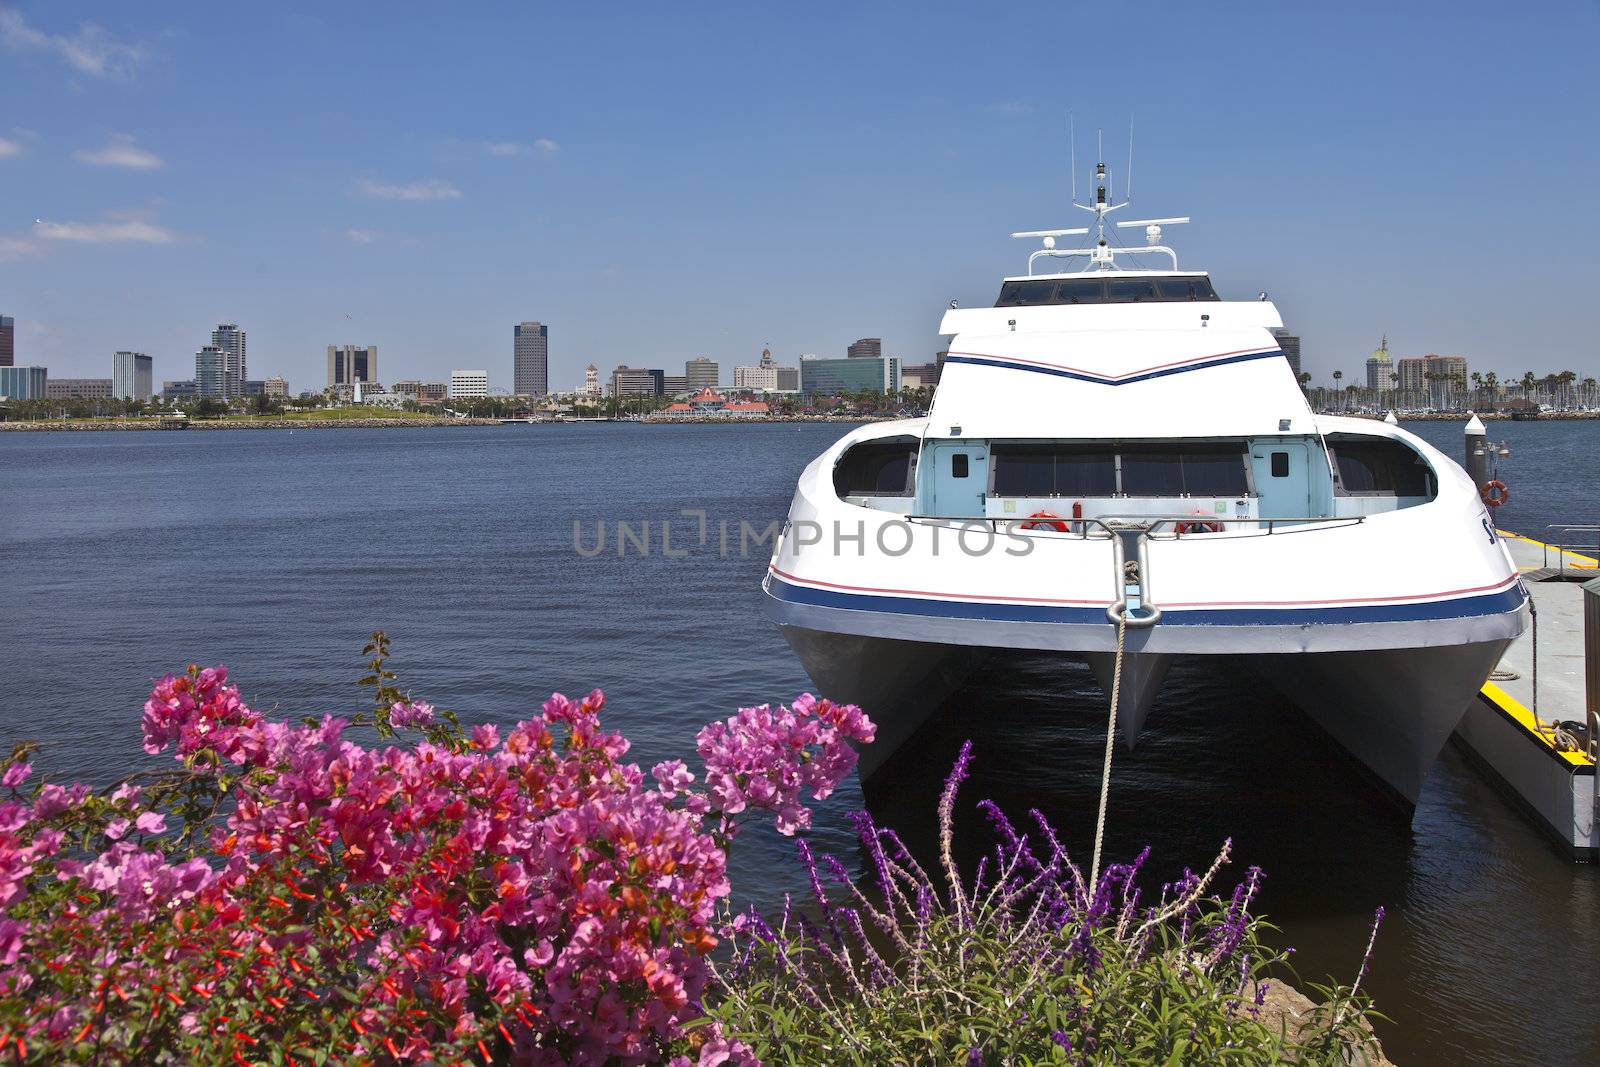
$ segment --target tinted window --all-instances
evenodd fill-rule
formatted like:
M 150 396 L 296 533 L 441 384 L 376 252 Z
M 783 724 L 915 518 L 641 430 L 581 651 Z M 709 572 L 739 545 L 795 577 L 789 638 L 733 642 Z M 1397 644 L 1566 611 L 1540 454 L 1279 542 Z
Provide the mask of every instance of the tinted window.
M 965 478 L 969 476 L 969 456 L 964 453 L 954 453 L 951 458 L 951 477 L 956 478 Z
M 1290 468 L 1289 454 L 1285 452 L 1272 452 L 1271 457 L 1271 476 L 1277 478 L 1288 477 Z
M 1109 271 L 1106 275 L 1055 281 L 1022 280 L 1005 282 L 995 306 L 999 307 L 1124 302 L 1217 300 L 1218 296 L 1206 276 L 1127 276 Z
M 1108 301 L 1113 302 L 1128 302 L 1151 301 L 1160 299 L 1154 280 L 1149 278 L 1134 278 L 1130 279 L 1113 279 L 1108 282 Z
M 1164 446 L 1156 448 L 1127 447 L 1122 452 L 1122 493 L 1132 496 L 1238 496 L 1248 491 L 1243 445 L 1186 444 L 1182 446 Z
M 1169 277 L 1156 279 L 1163 299 L 1171 301 L 1178 300 L 1216 300 L 1217 296 L 1208 279 L 1203 277 Z
M 1239 496 L 1248 492 L 1244 447 L 1240 446 L 1192 447 L 1186 449 L 1183 459 L 1185 491 L 1192 496 Z
M 842 497 L 854 495 L 905 495 L 911 492 L 913 460 L 917 443 L 915 438 L 907 436 L 860 444 L 850 448 L 834 469 L 834 486 L 836 494 Z
M 1098 497 L 1111 496 L 1115 491 L 1115 461 L 1111 451 L 1054 446 L 997 446 L 992 451 L 994 465 L 994 493 L 1001 496 L 1065 496 Z
M 1122 459 L 1122 491 L 1128 495 L 1143 496 L 1175 496 L 1183 494 L 1183 474 L 1182 457 L 1176 451 L 1124 451 Z
M 1433 497 L 1432 475 L 1418 454 L 1400 442 L 1377 439 L 1358 439 L 1336 435 L 1329 439 L 1344 492 L 1423 497 Z
M 1005 285 L 1002 291 L 1001 297 L 996 306 L 1024 306 L 1049 304 L 1053 302 L 1056 283 L 1048 281 L 1036 282 L 1012 282 Z
M 1059 283 L 1056 291 L 1055 302 L 1059 304 L 1092 303 L 1105 302 L 1104 282 L 1097 280 L 1073 280 Z

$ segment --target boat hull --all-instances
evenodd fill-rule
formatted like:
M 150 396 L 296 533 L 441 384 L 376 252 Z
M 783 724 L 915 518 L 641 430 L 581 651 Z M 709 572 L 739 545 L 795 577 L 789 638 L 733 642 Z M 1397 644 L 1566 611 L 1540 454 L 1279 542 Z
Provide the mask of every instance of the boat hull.
M 876 773 L 988 657 L 989 649 L 924 642 L 862 637 L 792 626 L 779 627 L 823 698 L 861 706 L 878 727 L 874 743 L 860 747 L 859 773 L 863 780 Z
M 1415 806 L 1427 773 L 1508 642 L 1495 640 L 1467 644 L 1332 652 L 1274 653 L 1224 657 L 1229 662 L 1240 662 L 1272 684 L 1384 784 L 1404 805 Z M 868 779 L 884 766 L 992 651 L 983 647 L 866 636 L 781 625 L 782 632 L 823 697 L 860 705 L 879 727 L 876 742 L 862 748 L 861 776 Z M 1119 720 L 1126 745 L 1131 750 L 1174 656 L 1130 655 L 1125 661 Z M 1109 690 L 1114 660 L 1110 654 L 1077 652 L 1095 670 L 1103 689 Z

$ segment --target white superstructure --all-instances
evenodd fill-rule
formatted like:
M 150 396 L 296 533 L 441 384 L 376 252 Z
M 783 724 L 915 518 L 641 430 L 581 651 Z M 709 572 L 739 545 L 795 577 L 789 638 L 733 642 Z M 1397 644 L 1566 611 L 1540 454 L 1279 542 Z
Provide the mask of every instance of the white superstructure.
M 1458 465 L 1396 425 L 1313 414 L 1271 331 L 1283 325 L 1271 301 L 1221 301 L 1205 272 L 1181 271 L 1160 230 L 1188 219 L 1141 220 L 1146 245 L 1115 246 L 1102 166 L 1097 172 L 1096 234 L 1085 248 L 1057 249 L 1055 239 L 1087 230 L 1034 231 L 1016 236 L 1040 239 L 1026 275 L 1005 279 L 995 307 L 947 311 L 939 331 L 951 337 L 943 374 L 928 418 L 866 426 L 847 435 L 805 469 L 765 580 L 768 608 L 825 696 L 859 702 L 881 723 L 880 739 L 863 757 L 870 774 L 989 648 L 1050 649 L 1086 659 L 1109 691 L 1119 616 L 1128 622 L 1119 719 L 1131 746 L 1175 656 L 1244 655 L 1405 799 L 1414 803 L 1424 775 L 1506 644 L 1524 628 L 1526 595 L 1473 485 Z M 1082 258 L 1085 269 L 1072 273 L 1033 274 L 1038 261 Z M 1167 269 L 1125 269 L 1121 259 L 1153 256 Z

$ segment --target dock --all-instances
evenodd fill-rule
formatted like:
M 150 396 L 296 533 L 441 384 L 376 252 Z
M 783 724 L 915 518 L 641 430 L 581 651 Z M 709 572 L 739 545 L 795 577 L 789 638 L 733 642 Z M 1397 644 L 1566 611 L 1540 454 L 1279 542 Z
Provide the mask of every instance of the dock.
M 1594 703 L 1600 692 L 1591 696 L 1589 674 L 1594 674 L 1600 689 L 1600 647 L 1586 651 L 1585 612 L 1596 617 L 1592 626 L 1600 633 L 1600 561 L 1567 545 L 1574 537 L 1559 530 L 1550 535 L 1558 544 L 1497 530 L 1532 597 L 1536 623 L 1508 647 L 1494 673 L 1467 710 L 1454 738 L 1476 767 L 1487 775 L 1531 820 L 1574 859 L 1593 863 L 1600 858 L 1600 794 L 1597 790 Z M 1588 542 L 1596 538 L 1591 526 L 1580 535 Z

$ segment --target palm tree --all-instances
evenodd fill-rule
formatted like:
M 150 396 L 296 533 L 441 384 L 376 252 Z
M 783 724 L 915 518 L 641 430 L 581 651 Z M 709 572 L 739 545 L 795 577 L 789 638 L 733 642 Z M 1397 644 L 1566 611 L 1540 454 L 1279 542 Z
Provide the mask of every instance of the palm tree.
M 1522 377 L 1520 384 L 1526 399 L 1531 400 L 1534 392 L 1537 386 L 1537 380 L 1531 370 L 1527 370 Z
M 1473 403 L 1475 407 L 1481 406 L 1482 393 L 1484 386 L 1484 380 L 1482 374 L 1474 371 L 1470 376 L 1473 387 Z
M 1498 398 L 1498 377 L 1495 372 L 1491 371 L 1486 373 L 1484 379 L 1485 385 L 1489 395 L 1489 402 L 1491 409 L 1497 404 Z
M 1391 408 L 1399 407 L 1396 397 L 1398 389 L 1399 373 L 1392 371 L 1389 376 L 1391 384 L 1391 389 L 1390 404 Z
M 1332 372 L 1332 378 L 1334 382 L 1334 392 L 1337 396 L 1341 388 L 1340 383 L 1343 377 L 1342 370 L 1336 370 Z
M 1561 393 L 1563 406 L 1571 406 L 1571 384 L 1577 377 L 1574 371 L 1568 370 L 1563 370 L 1556 375 Z
M 1584 377 L 1580 383 L 1583 391 L 1582 395 L 1587 398 L 1586 402 L 1589 406 L 1593 406 L 1595 402 L 1595 395 L 1597 383 L 1595 377 Z

